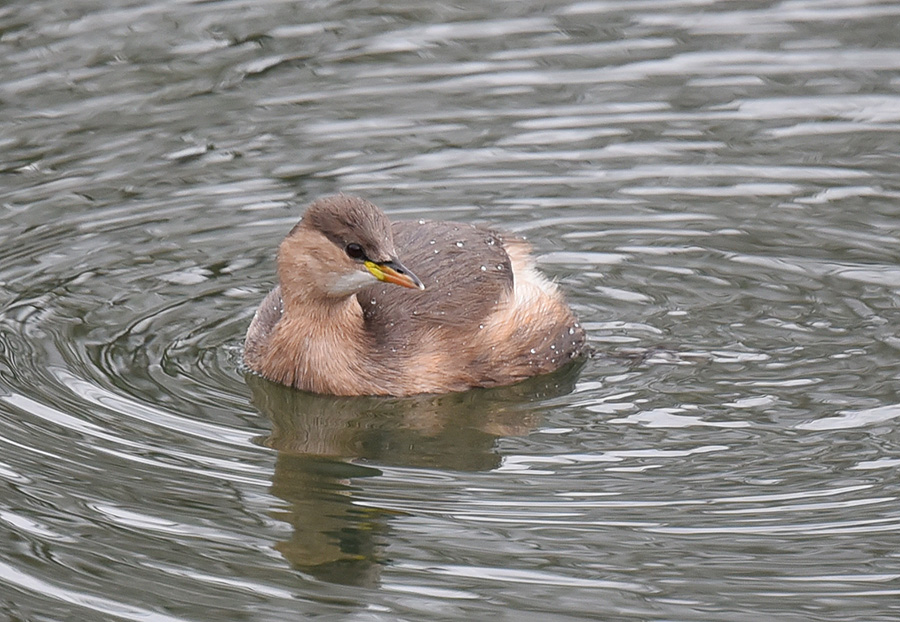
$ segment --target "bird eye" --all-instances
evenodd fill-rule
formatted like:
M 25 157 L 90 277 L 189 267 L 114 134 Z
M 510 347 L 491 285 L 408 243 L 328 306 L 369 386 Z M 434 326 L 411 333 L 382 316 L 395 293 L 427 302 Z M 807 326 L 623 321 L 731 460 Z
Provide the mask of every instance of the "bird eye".
M 365 253 L 360 245 L 355 243 L 351 243 L 346 246 L 345 251 L 348 256 L 352 259 L 356 260 L 360 260 L 365 257 Z

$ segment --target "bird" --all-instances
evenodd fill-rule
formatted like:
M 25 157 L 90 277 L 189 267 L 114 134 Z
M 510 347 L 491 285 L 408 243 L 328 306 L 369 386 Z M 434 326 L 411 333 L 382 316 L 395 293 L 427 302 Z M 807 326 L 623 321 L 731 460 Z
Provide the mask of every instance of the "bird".
M 448 393 L 513 384 L 530 377 L 553 372 L 585 354 L 585 332 L 557 286 L 536 269 L 530 245 L 522 238 L 466 223 L 420 220 L 391 222 L 382 210 L 364 198 L 340 194 L 314 200 L 277 248 L 277 283 L 257 308 L 246 334 L 242 358 L 245 369 L 266 379 L 312 393 L 340 396 L 404 396 Z

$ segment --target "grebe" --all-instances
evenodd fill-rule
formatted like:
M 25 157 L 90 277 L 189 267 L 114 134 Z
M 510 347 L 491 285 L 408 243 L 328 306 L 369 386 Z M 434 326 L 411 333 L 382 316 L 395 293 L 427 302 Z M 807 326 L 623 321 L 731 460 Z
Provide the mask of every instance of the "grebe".
M 391 222 L 376 205 L 357 197 L 337 195 L 315 201 L 279 246 L 277 261 L 278 284 L 258 307 L 246 336 L 243 359 L 248 369 L 270 380 L 310 392 L 338 395 L 405 395 L 452 392 L 511 384 L 532 376 L 552 372 L 578 357 L 584 350 L 585 333 L 556 286 L 535 270 L 529 246 L 521 239 L 470 225 L 452 222 L 408 221 Z

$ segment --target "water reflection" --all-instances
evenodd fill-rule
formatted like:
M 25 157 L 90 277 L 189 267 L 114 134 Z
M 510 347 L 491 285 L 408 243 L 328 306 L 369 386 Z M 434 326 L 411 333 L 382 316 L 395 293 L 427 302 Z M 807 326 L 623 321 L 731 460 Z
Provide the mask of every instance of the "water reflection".
M 389 532 L 389 519 L 396 512 L 355 504 L 354 493 L 364 486 L 364 478 L 380 476 L 381 470 L 363 463 L 460 471 L 488 471 L 500 465 L 502 457 L 496 448 L 498 438 L 525 435 L 540 425 L 549 399 L 571 393 L 581 364 L 576 362 L 553 374 L 508 387 L 443 395 L 427 395 L 408 398 L 350 397 L 321 396 L 291 389 L 250 374 L 246 375 L 254 406 L 272 422 L 272 433 L 256 441 L 279 451 L 270 492 L 288 504 L 272 516 L 291 525 L 291 539 L 277 543 L 274 547 L 297 569 L 326 581 L 363 586 L 377 586 Z
M 278 456 L 273 477 L 271 493 L 287 502 L 284 509 L 273 511 L 272 517 L 290 524 L 292 531 L 290 539 L 275 543 L 275 549 L 297 569 L 329 582 L 370 587 L 378 585 L 382 560 L 377 543 L 388 529 L 386 512 L 354 505 L 351 479 L 377 476 L 381 473 L 376 469 L 313 456 L 305 456 L 282 452 Z

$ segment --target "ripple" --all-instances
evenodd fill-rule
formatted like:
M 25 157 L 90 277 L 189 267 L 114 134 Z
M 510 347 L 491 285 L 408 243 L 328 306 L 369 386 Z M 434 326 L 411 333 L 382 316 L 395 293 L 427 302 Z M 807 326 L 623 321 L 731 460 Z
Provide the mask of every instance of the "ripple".
M 608 618 L 860 620 L 882 619 L 896 601 L 898 512 L 896 407 L 898 278 L 896 147 L 900 123 L 894 2 L 720 6 L 707 2 L 571 2 L 539 7 L 527 4 L 363 6 L 336 2 L 302 15 L 290 1 L 241 1 L 100 7 L 86 12 L 45 2 L 19 3 L 0 10 L 0 121 L 4 121 L 0 243 L 0 524 L 5 535 L 0 570 L 17 597 L 0 609 L 14 619 L 98 618 L 166 620 L 305 617 L 394 619 L 597 618 L 599 592 Z M 579 369 L 504 391 L 398 400 L 333 400 L 286 390 L 240 374 L 241 339 L 256 304 L 273 285 L 276 245 L 311 198 L 339 191 L 367 195 L 395 217 L 466 220 L 528 237 L 546 273 L 559 279 L 598 353 Z
M 422 569 L 434 574 L 501 582 L 512 583 L 582 587 L 635 591 L 643 591 L 647 588 L 634 583 L 599 580 L 589 580 L 572 577 L 566 577 L 551 573 L 534 571 L 525 572 L 501 568 L 478 568 L 448 565 L 432 566 Z M 414 567 L 409 565 L 405 567 Z
M 0 571 L 8 582 L 22 590 L 47 597 L 80 608 L 88 609 L 93 612 L 128 620 L 159 622 L 180 622 L 186 619 L 155 612 L 150 609 L 132 606 L 109 598 L 89 595 L 81 591 L 72 590 L 42 579 L 0 560 Z
M 874 424 L 888 422 L 900 416 L 900 405 L 894 404 L 856 411 L 849 411 L 833 417 L 828 417 L 796 425 L 797 429 L 808 430 L 833 430 L 859 428 Z

